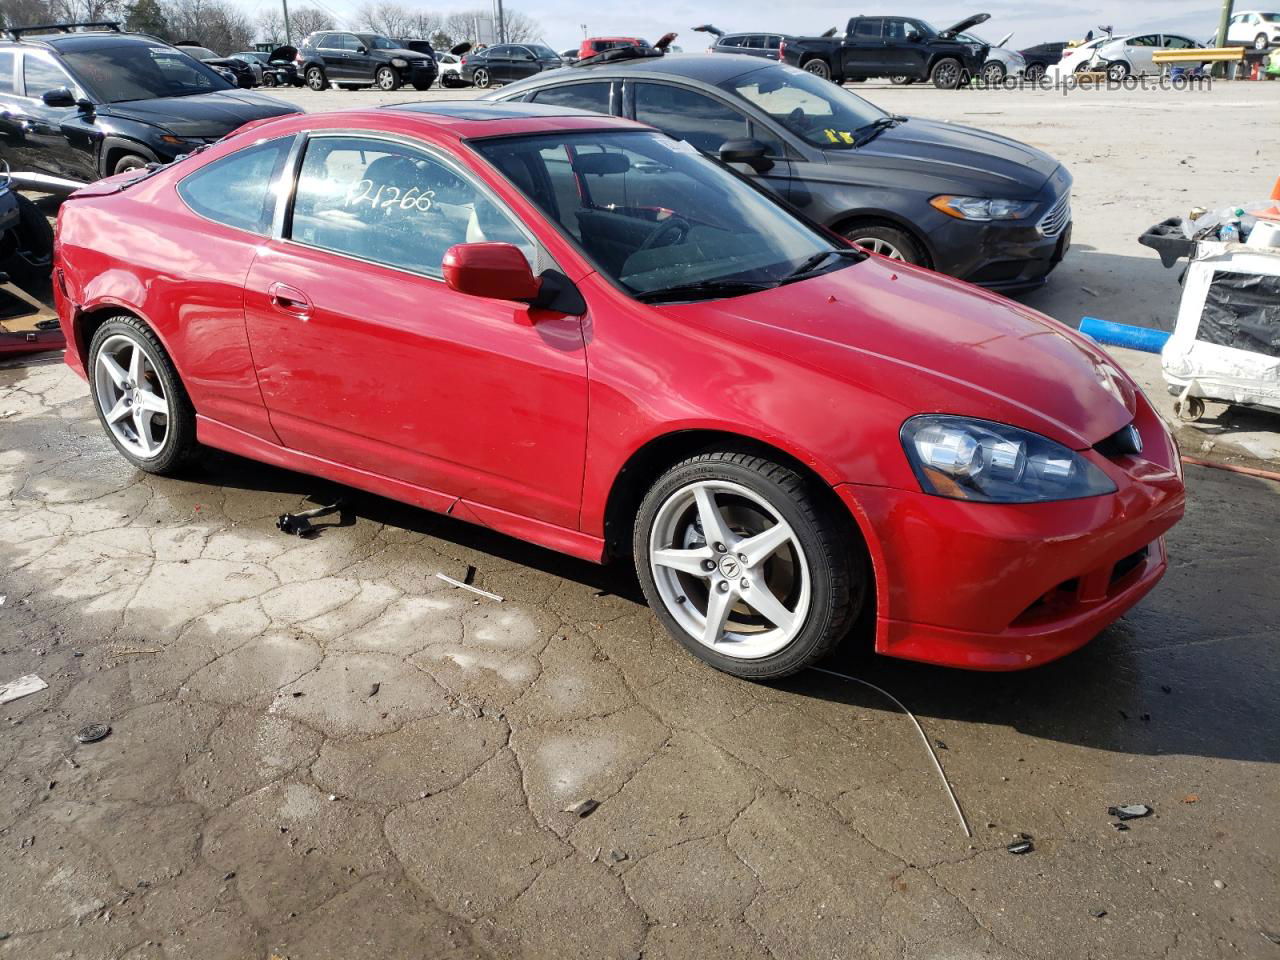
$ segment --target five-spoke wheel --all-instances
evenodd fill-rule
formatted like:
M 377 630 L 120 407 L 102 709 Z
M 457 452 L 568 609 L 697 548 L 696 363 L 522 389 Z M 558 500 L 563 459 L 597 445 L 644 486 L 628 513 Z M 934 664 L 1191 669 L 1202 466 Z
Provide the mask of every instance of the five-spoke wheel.
M 807 481 L 787 467 L 745 453 L 709 452 L 678 464 L 657 481 L 641 505 L 635 533 L 636 566 L 648 600 L 666 627 L 691 652 L 720 669 L 751 678 L 779 677 L 795 672 L 825 655 L 842 637 L 861 602 L 863 576 L 850 539 L 840 537 L 841 521 L 823 505 Z
M 139 468 L 152 473 L 170 473 L 194 447 L 194 413 L 170 360 L 152 331 L 135 317 L 121 316 L 107 321 L 95 333 L 89 352 L 89 372 L 94 402 L 100 419 L 117 448 Z

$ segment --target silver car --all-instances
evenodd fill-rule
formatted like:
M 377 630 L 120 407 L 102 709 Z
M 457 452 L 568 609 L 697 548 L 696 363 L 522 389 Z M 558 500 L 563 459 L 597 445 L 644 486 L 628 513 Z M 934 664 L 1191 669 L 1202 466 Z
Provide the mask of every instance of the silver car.
M 1130 76 L 1152 75 L 1161 73 L 1161 67 L 1153 61 L 1154 55 L 1160 50 L 1203 49 L 1203 44 L 1183 35 L 1164 33 L 1146 33 L 1113 38 L 1095 49 L 1092 64 L 1095 70 L 1104 70 L 1111 81 L 1121 81 Z
M 1012 33 L 1007 34 L 996 44 L 990 44 L 971 33 L 960 33 L 955 38 L 964 43 L 989 46 L 988 54 L 979 77 L 988 84 L 993 85 L 1003 82 L 1006 77 L 1022 77 L 1026 69 L 1027 61 L 1020 52 L 1003 46 L 1012 38 Z M 914 79 L 903 76 L 892 76 L 890 81 L 896 85 L 907 85 L 913 83 Z

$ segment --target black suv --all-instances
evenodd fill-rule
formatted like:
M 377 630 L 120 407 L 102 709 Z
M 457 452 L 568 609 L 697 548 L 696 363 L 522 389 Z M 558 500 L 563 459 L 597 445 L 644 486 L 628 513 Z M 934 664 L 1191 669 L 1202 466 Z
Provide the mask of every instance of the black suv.
M 115 23 L 92 23 L 12 29 L 0 32 L 0 158 L 8 162 L 16 186 L 63 194 L 96 179 L 153 162 L 167 162 L 206 143 L 213 143 L 249 121 L 299 112 L 296 107 L 236 87 L 203 63 L 152 37 L 119 33 Z
M 428 90 L 437 77 L 438 67 L 433 54 L 407 49 L 399 42 L 377 34 L 330 31 L 317 31 L 308 35 L 301 45 L 296 59 L 306 83 L 312 90 L 321 91 L 331 86 L 344 87 L 376 86 L 383 91 L 395 91 L 407 82 L 420 91 Z

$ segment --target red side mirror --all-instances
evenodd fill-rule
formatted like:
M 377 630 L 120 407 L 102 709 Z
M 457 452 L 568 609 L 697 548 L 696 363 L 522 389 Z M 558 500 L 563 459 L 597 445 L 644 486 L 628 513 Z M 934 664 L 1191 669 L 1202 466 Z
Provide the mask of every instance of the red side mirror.
M 524 255 L 516 246 L 506 243 L 467 243 L 453 246 L 446 253 L 442 263 L 444 279 L 449 288 L 463 294 L 494 299 L 529 302 L 537 298 L 541 287 L 541 280 L 534 275 Z

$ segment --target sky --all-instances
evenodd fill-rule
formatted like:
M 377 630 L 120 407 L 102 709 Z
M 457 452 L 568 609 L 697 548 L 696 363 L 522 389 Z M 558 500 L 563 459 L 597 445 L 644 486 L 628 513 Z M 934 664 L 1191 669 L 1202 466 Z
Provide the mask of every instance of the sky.
M 677 0 L 592 0 L 503 0 L 509 5 L 537 19 L 544 28 L 543 41 L 558 49 L 575 45 L 583 38 L 583 23 L 590 35 L 640 35 L 651 42 L 672 29 L 681 34 L 675 43 L 687 51 L 701 51 L 707 44 L 707 34 L 693 33 L 691 27 L 709 22 L 727 31 L 764 31 L 812 36 L 838 24 L 841 28 L 854 15 L 892 14 L 919 17 L 942 29 L 972 13 L 989 12 L 992 19 L 975 31 L 991 42 L 1012 31 L 1011 47 L 1021 48 L 1048 41 L 1078 38 L 1101 24 L 1113 25 L 1118 32 L 1138 32 L 1160 27 L 1206 40 L 1216 29 L 1221 6 L 1216 0 L 1078 0 L 1074 3 L 1027 0 L 916 0 L 909 3 L 866 0 L 708 0 L 690 3 Z M 436 13 L 487 5 L 491 0 L 401 0 L 407 6 L 427 6 Z M 340 16 L 351 16 L 362 0 L 321 0 L 316 4 Z M 1258 9 L 1258 0 L 1237 0 L 1237 10 Z M 261 2 L 239 0 L 252 13 L 261 8 Z M 1261 9 L 1277 9 L 1280 0 L 1262 0 Z M 300 5 L 313 0 L 293 0 Z

